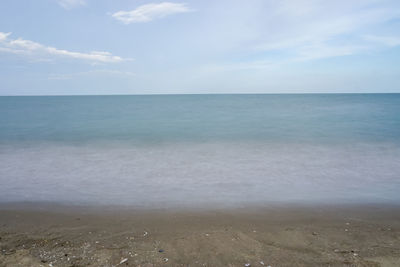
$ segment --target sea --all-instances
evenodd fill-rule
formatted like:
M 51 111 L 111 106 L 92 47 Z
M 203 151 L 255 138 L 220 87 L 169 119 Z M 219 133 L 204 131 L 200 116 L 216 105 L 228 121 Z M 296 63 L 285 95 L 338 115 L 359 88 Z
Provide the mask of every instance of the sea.
M 342 204 L 377 203 L 400 204 L 400 94 L 229 94 L 223 95 L 134 95 L 98 96 L 0 96 L 0 203 L 50 203 L 74 205 L 112 205 L 142 208 L 202 208 L 206 207 L 221 208 L 264 206 L 280 203 Z

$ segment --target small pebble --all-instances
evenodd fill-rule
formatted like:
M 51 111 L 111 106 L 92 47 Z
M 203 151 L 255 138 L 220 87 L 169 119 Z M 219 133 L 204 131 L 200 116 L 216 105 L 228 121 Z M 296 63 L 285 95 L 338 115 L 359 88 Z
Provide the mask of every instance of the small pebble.
M 247 263 L 243 266 L 248 267 L 252 266 L 251 265 L 250 263 Z
M 128 258 L 124 258 L 126 259 L 122 259 L 119 264 L 122 264 L 128 261 Z

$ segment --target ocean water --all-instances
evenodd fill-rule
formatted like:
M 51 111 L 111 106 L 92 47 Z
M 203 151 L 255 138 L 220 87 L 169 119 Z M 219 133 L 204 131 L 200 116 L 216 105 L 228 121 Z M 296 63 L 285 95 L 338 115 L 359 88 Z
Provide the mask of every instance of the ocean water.
M 120 96 L 0 97 L 0 202 L 45 202 L 90 205 L 121 205 L 150 208 L 180 207 L 236 207 L 277 203 L 393 203 L 400 204 L 400 94 L 309 94 L 305 95 L 188 95 Z

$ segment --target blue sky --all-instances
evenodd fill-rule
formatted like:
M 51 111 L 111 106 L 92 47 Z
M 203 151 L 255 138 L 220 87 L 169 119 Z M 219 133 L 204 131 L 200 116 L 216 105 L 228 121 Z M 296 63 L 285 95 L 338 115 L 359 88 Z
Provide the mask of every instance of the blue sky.
M 154 1 L 120 0 L 5 0 L 0 2 L 0 95 L 120 94 L 207 93 L 305 93 L 380 92 L 400 92 L 400 1 L 396 0 L 232 0 Z

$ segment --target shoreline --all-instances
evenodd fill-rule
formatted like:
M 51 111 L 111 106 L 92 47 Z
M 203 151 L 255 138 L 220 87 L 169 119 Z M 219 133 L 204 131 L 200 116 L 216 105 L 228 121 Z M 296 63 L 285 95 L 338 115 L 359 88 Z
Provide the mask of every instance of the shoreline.
M 360 205 L 272 205 L 266 207 L 249 207 L 245 209 L 205 209 L 201 210 L 177 209 L 144 210 L 110 207 L 77 207 L 46 204 L 2 203 L 0 207 L 0 266 L 51 266 L 245 266 L 248 262 L 252 266 L 301 266 L 400 266 L 400 206 L 380 204 Z

